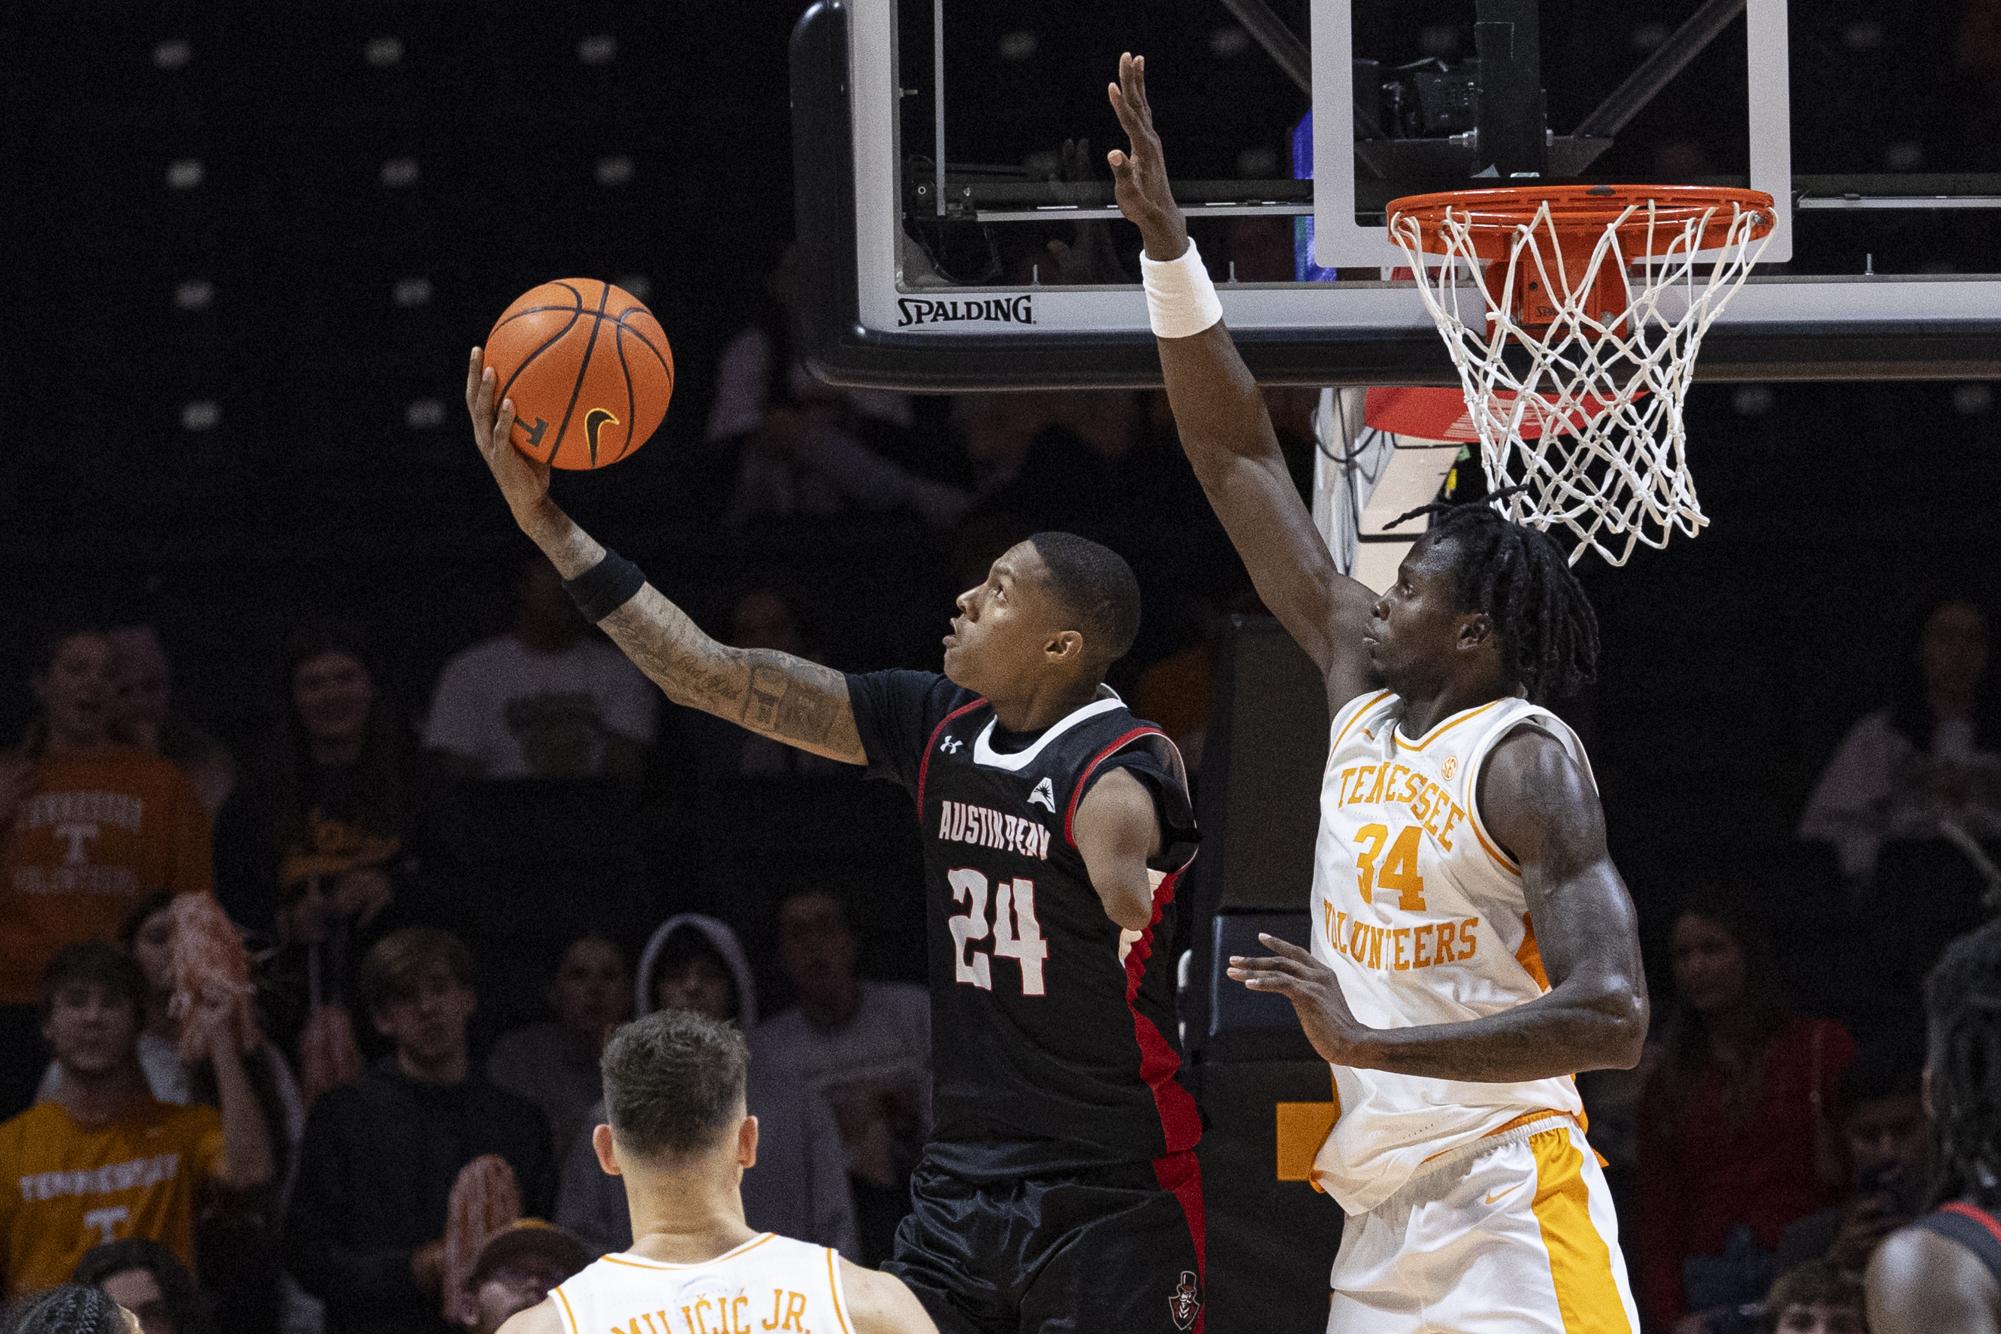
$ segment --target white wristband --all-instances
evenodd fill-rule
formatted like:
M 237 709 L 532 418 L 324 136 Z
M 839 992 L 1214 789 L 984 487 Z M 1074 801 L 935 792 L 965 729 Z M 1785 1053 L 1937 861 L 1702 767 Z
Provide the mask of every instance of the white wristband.
M 1170 261 L 1157 261 L 1141 253 L 1141 265 L 1152 330 L 1158 338 L 1182 338 L 1201 333 L 1222 320 L 1222 306 L 1192 237 L 1182 255 Z

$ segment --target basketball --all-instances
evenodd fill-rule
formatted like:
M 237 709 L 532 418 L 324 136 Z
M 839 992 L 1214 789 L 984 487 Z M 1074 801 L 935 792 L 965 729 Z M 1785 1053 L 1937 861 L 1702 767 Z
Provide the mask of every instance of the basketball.
M 665 417 L 675 381 L 673 355 L 661 326 L 643 303 L 618 286 L 588 278 L 566 278 L 537 286 L 515 300 L 492 327 L 485 345 L 485 364 L 495 371 L 498 399 L 511 399 L 517 416 L 510 440 L 520 452 L 565 470 L 591 470 L 617 462 L 644 444 Z

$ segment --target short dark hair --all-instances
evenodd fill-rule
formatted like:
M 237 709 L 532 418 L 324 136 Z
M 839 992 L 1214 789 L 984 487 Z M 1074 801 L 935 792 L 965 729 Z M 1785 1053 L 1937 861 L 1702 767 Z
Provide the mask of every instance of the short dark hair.
M 1048 569 L 1050 585 L 1067 611 L 1077 617 L 1086 642 L 1088 659 L 1098 666 L 1110 665 L 1129 652 L 1136 638 L 1142 617 L 1139 585 L 1128 563 L 1115 552 L 1096 542 L 1068 532 L 1040 532 L 1028 539 Z
M 0 1334 L 128 1334 L 126 1320 L 116 1302 L 97 1287 L 73 1283 L 59 1286 L 20 1300 L 0 1315 Z
M 1922 1045 L 1915 1043 L 1910 1046 L 1871 1045 L 1863 1047 L 1840 1078 L 1840 1110 L 1844 1116 L 1853 1114 L 1861 1104 L 1884 1099 L 1922 1096 Z
M 475 964 L 469 948 L 453 934 L 431 926 L 410 926 L 396 930 L 375 943 L 363 958 L 358 979 L 363 1001 L 371 1011 L 413 994 L 423 975 L 435 965 L 443 964 L 458 983 L 469 988 L 474 985 Z
M 781 893 L 775 905 L 774 920 L 790 903 L 809 898 L 825 899 L 832 903 L 844 928 L 853 933 L 858 933 L 857 917 L 849 893 L 823 883 L 792 888 Z
M 1798 1265 L 1782 1274 L 1773 1284 L 1764 1303 L 1764 1330 L 1776 1331 L 1786 1311 L 1793 1306 L 1812 1305 L 1847 1306 L 1859 1312 L 1864 1309 L 1864 1291 L 1860 1279 L 1826 1260 L 1815 1260 Z
M 616 932 L 600 925 L 592 925 L 575 929 L 560 938 L 555 952 L 548 965 L 548 972 L 551 977 L 558 975 L 571 951 L 581 944 L 595 942 L 610 946 L 617 954 L 624 965 L 630 969 L 630 956 L 625 943 Z
M 140 1269 L 153 1276 L 178 1334 L 211 1334 L 214 1324 L 208 1301 L 193 1275 L 172 1251 L 157 1241 L 135 1237 L 99 1244 L 84 1254 L 71 1278 L 74 1283 L 98 1287 L 114 1275 Z
M 1595 679 L 1599 646 L 1598 624 L 1590 602 L 1558 543 L 1545 532 L 1516 523 L 1486 502 L 1424 505 L 1397 517 L 1389 527 L 1420 515 L 1430 517 L 1431 527 L 1418 541 L 1428 548 L 1450 542 L 1456 608 L 1486 615 L 1497 637 L 1503 674 L 1537 703 L 1570 698 Z
M 40 1006 L 43 1017 L 47 1017 L 59 992 L 75 985 L 97 985 L 126 1000 L 132 1007 L 136 1016 L 143 1017 L 148 993 L 143 973 L 129 954 L 107 941 L 83 941 L 59 947 L 43 971 L 40 992 Z
M 619 1027 L 607 1043 L 601 1058 L 607 1117 L 621 1145 L 642 1158 L 676 1158 L 710 1148 L 735 1125 L 743 1105 L 748 1057 L 747 1045 L 735 1025 L 684 1011 L 662 1010 Z
M 644 1006 L 650 1010 L 656 1006 L 659 987 L 662 979 L 704 959 L 720 970 L 727 982 L 729 1013 L 733 1019 L 742 1013 L 743 998 L 739 990 L 739 981 L 730 961 L 706 931 L 694 923 L 684 923 L 673 930 L 664 941 L 645 981 Z

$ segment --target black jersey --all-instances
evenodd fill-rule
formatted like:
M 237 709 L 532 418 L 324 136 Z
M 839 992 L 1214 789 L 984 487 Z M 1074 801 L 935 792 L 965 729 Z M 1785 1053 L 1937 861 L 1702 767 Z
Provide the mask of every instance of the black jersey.
M 1200 1136 L 1194 1100 L 1176 1080 L 1180 1060 L 1169 957 L 1175 880 L 1195 847 L 1192 814 L 1180 758 L 1161 730 L 1136 718 L 1111 691 L 1036 735 L 999 734 L 990 704 L 935 673 L 891 671 L 848 677 L 850 699 L 872 773 L 899 781 L 912 793 L 924 831 L 928 969 L 932 998 L 934 1128 L 929 1154 L 935 1165 L 971 1179 L 994 1179 L 1150 1160 L 1191 1148 Z M 1134 939 L 1107 916 L 1072 836 L 1076 809 L 1092 784 L 1114 768 L 1125 768 L 1152 791 L 1163 829 L 1152 925 Z

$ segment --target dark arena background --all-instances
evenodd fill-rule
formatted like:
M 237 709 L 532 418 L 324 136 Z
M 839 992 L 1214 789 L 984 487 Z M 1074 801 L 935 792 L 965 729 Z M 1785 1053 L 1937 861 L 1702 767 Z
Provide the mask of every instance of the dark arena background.
M 799 271 L 789 39 L 804 7 L 793 3 L 13 4 L 0 17 L 0 241 L 13 282 L 0 382 L 11 446 L 0 452 L 0 738 L 33 773 L 54 643 L 79 626 L 123 631 L 90 706 L 124 718 L 150 626 L 172 669 L 166 727 L 130 724 L 214 788 L 213 889 L 248 943 L 272 1045 L 294 1068 L 314 1008 L 346 1008 L 364 1061 L 392 1052 L 364 1002 L 358 955 L 391 926 L 440 927 L 470 948 L 472 1066 L 506 1084 L 507 1034 L 568 1022 L 553 978 L 585 934 L 611 943 L 615 1020 L 655 929 L 679 913 L 706 913 L 738 936 L 758 1018 L 819 1003 L 809 983 L 840 960 L 800 955 L 786 915 L 832 894 L 871 982 L 923 984 L 926 935 L 919 833 L 898 787 L 740 735 L 651 694 L 629 707 L 601 679 L 522 693 L 491 727 L 584 727 L 586 757 L 486 769 L 440 720 L 441 675 L 455 655 L 498 636 L 571 638 L 472 443 L 462 399 L 466 354 L 518 293 L 567 274 L 614 281 L 649 305 L 672 342 L 678 385 L 659 434 L 615 468 L 556 477 L 562 506 L 722 640 L 795 652 L 847 671 L 938 667 L 953 600 L 1016 537 L 1067 528 L 1119 550 L 1140 578 L 1145 621 L 1110 683 L 1188 752 L 1205 847 L 1185 882 L 1175 941 L 1187 1079 L 1206 1118 L 1209 1331 L 1320 1328 L 1341 1210 L 1302 1178 L 1326 1116 L 1327 1074 L 1284 1007 L 1225 980 L 1219 958 L 1269 928 L 1303 941 L 1327 707 L 1310 667 L 1267 617 L 1179 449 L 1163 393 L 1152 388 L 911 395 L 829 389 L 792 370 Z M 2001 600 L 2001 389 L 1976 357 L 1963 377 L 1697 382 L 1686 403 L 1690 461 L 1711 526 L 1619 568 L 1580 563 L 1603 635 L 1598 683 L 1560 709 L 1590 747 L 1615 860 L 1637 903 L 1657 1031 L 1642 1069 L 1584 1078 L 1593 1145 L 1606 1157 L 1642 1311 L 1668 1334 L 1690 1297 L 1647 1281 L 1736 1237 L 1755 1305 L 1786 1263 L 1829 1254 L 1780 1246 L 1787 1224 L 1893 1193 L 1905 1219 L 1925 1200 L 1920 1162 L 1719 1202 L 1671 1218 L 1647 1205 L 1675 1194 L 1656 1076 L 1690 1022 L 1675 968 L 1676 923 L 1719 911 L 1775 1025 L 1826 1019 L 1859 1082 L 1777 1063 L 1725 1153 L 1757 1185 L 1761 1142 L 1795 1147 L 1823 1115 L 1840 1155 L 1844 1114 L 1900 1096 L 1922 1050 L 1921 979 L 1949 937 L 1984 923 L 2001 892 L 2001 686 L 1991 627 Z M 1102 42 L 1050 41 L 1044 5 L 1007 6 L 948 30 L 945 57 L 992 116 L 959 121 L 951 155 L 1040 180 L 1060 149 L 1016 118 L 1021 107 L 1090 140 L 1093 180 L 1121 134 L 1102 93 L 1122 50 L 1145 50 L 1152 79 L 1199 66 L 1202 82 L 1156 99 L 1171 166 L 1188 179 L 1288 173 L 1285 131 L 1309 105 L 1242 25 L 1248 8 L 1305 32 L 1307 3 L 1105 2 L 1084 7 Z M 1867 50 L 1874 105 L 1833 127 L 1862 155 L 1920 154 L 1930 171 L 2001 181 L 2001 23 L 1984 0 L 1913 0 L 1886 35 L 1875 7 L 1838 0 L 1813 20 L 1832 52 Z M 1952 806 L 1964 839 L 1886 815 L 1884 792 L 1858 818 L 1887 820 L 1861 861 L 1799 835 L 1818 783 L 1856 724 L 1881 710 L 1935 724 L 1924 663 L 1957 653 L 1970 742 L 1934 767 L 1921 747 L 1890 780 Z M 325 1314 L 291 1277 L 283 1189 L 254 1221 L 205 1219 L 195 1230 L 195 1273 L 233 1334 L 439 1330 L 436 1290 L 410 1285 L 406 1311 Z M 369 668 L 383 765 L 343 779 L 351 828 L 316 848 L 283 845 L 336 813 L 300 803 L 299 630 L 319 624 L 318 649 Z M 1544 6 L 1545 46 L 1625 48 L 1690 5 Z M 912 1161 L 893 1152 L 856 1175 L 854 1258 L 880 1262 Z M 2 1001 L 11 1116 L 47 1063 L 31 977 Z M 1313 389 L 1272 389 L 1274 419 L 1302 493 L 1314 486 Z M 8 808 L 0 915 L 17 912 L 32 786 Z M 8 1296 L 30 1291 L 18 1237 L 36 1215 L 0 1207 Z M 352 868 L 385 869 L 389 899 L 357 908 L 330 887 Z M 575 1163 L 566 1142 L 522 1207 L 563 1222 L 552 1181 Z M 76 938 L 113 938 L 137 893 L 76 918 Z M 280 1185 L 313 1159 L 275 1112 Z M 1994 228 L 1992 208 L 1927 214 L 1940 234 Z M 1727 164 L 1730 127 L 1694 123 L 1690 142 Z M 1109 238 L 1135 280 L 1138 233 L 1114 219 Z M 332 896 L 310 932 L 294 913 L 301 894 Z M 1852 1276 L 1868 1248 L 1829 1258 Z

